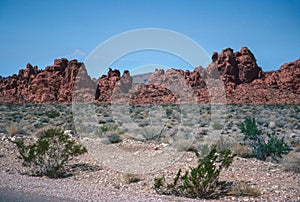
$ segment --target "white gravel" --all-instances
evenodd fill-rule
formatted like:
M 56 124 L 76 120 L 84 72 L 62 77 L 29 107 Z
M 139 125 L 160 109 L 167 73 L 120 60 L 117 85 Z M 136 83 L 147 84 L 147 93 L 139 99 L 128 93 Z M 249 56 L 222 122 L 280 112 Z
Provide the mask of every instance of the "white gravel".
M 178 201 L 201 201 L 199 200 L 195 200 L 184 198 L 175 197 L 169 196 L 163 196 L 150 194 L 138 193 L 130 193 L 115 189 L 109 188 L 105 188 L 100 185 L 92 184 L 86 184 L 81 182 L 68 179 L 52 179 L 35 177 L 31 177 L 18 174 L 8 174 L 4 172 L 0 172 L 0 190 L 9 190 L 10 193 L 29 193 L 28 197 L 36 195 L 40 197 L 34 200 L 38 201 L 43 198 L 47 201 L 52 199 L 55 201 L 108 201 L 112 202 L 123 201 Z M 25 199 L 24 197 L 24 201 L 30 201 L 30 199 Z M 4 198 L 1 199 L 1 194 L 0 196 L 0 201 L 3 201 Z

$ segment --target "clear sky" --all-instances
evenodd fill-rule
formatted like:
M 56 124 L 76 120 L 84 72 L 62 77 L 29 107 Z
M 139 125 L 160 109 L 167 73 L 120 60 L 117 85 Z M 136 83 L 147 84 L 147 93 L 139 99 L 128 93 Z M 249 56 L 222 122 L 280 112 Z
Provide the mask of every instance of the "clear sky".
M 18 69 L 25 67 L 28 62 L 41 68 L 53 64 L 53 59 L 62 57 L 76 58 L 83 62 L 90 52 L 106 40 L 120 33 L 135 29 L 148 28 L 160 28 L 172 30 L 188 36 L 204 48 L 210 56 L 213 51 L 218 51 L 230 47 L 237 51 L 243 46 L 247 46 L 255 55 L 258 63 L 265 71 L 278 69 L 283 63 L 295 60 L 300 57 L 300 0 L 280 0 L 222 1 L 216 0 L 212 1 L 190 0 L 116 0 L 98 1 L 88 0 L 84 1 L 72 0 L 0 0 L 0 59 L 0 75 L 5 76 L 18 73 Z M 158 63 L 160 60 L 151 62 L 150 57 L 141 56 L 138 65 L 153 63 Z M 127 66 L 136 65 L 131 59 L 124 63 L 119 62 L 115 64 Z M 179 66 L 183 64 L 174 60 L 166 65 Z

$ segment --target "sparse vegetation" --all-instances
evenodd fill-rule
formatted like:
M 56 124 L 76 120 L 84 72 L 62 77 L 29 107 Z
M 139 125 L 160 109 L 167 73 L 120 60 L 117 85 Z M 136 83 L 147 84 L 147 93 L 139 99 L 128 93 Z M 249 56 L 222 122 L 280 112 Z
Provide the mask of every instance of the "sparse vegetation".
M 20 132 L 20 128 L 18 126 L 14 125 L 9 125 L 11 126 L 6 127 L 7 134 L 10 136 L 14 136 L 18 134 Z
M 229 167 L 232 162 L 234 156 L 230 150 L 225 150 L 219 153 L 218 153 L 216 149 L 216 145 L 213 145 L 208 155 L 203 158 L 202 159 L 200 155 L 196 150 L 195 153 L 198 158 L 199 162 L 197 167 L 191 168 L 183 174 L 181 169 L 179 169 L 172 183 L 167 183 L 164 176 L 155 179 L 153 188 L 157 192 L 161 194 L 180 196 L 183 196 L 191 198 L 210 198 L 214 196 L 219 193 L 224 183 L 219 181 L 219 175 L 222 169 Z
M 113 131 L 117 129 L 117 126 L 112 124 L 103 124 L 105 125 L 101 126 L 101 130 L 104 132 Z
M 217 123 L 213 123 L 212 126 L 213 129 L 216 130 L 222 130 L 223 126 L 224 128 L 223 124 Z
M 46 112 L 46 116 L 48 116 L 50 118 L 55 118 L 60 116 L 60 113 L 59 112 L 55 110 L 50 110 L 52 111 L 48 111 Z
M 141 132 L 146 141 L 153 140 L 158 140 L 160 137 L 161 130 L 159 128 L 155 127 L 146 127 L 142 128 Z
M 20 139 L 13 141 L 11 140 L 17 147 L 20 155 L 18 157 L 23 160 L 23 165 L 31 168 L 31 174 L 38 176 L 47 176 L 51 178 L 55 178 L 62 177 L 64 173 L 64 165 L 75 156 L 83 154 L 87 152 L 86 148 L 79 144 L 76 144 L 75 140 L 71 140 L 69 136 L 65 135 L 63 131 L 59 129 L 52 129 L 45 130 L 35 143 L 26 145 L 24 141 Z
M 251 187 L 248 183 L 244 182 L 238 182 L 231 186 L 229 194 L 230 193 L 231 195 L 242 196 L 248 196 L 257 197 L 261 195 L 260 190 L 254 187 Z
M 111 133 L 107 135 L 107 137 L 110 143 L 114 144 L 118 143 L 122 141 L 122 139 L 119 134 L 115 133 Z
M 244 139 L 245 143 L 253 149 L 253 156 L 261 160 L 265 160 L 268 157 L 272 157 L 275 161 L 277 157 L 281 158 L 283 154 L 287 154 L 288 153 L 290 149 L 288 145 L 284 142 L 283 137 L 282 139 L 278 139 L 277 135 L 275 133 L 271 134 L 267 134 L 267 138 L 264 138 L 264 137 L 261 130 L 259 130 L 256 124 L 255 118 L 246 118 L 245 121 L 238 125 L 240 129 L 244 135 Z
M 173 146 L 179 151 L 191 151 L 195 150 L 195 149 L 192 143 L 193 143 L 192 140 L 186 139 L 181 139 L 177 140 L 177 141 L 173 143 Z
M 171 116 L 173 112 L 172 109 L 168 108 L 166 108 L 166 112 L 165 110 L 166 114 L 166 116 L 169 117 Z
M 244 158 L 251 158 L 253 155 L 253 151 L 249 146 L 245 145 L 238 144 L 234 146 L 231 149 L 232 152 L 238 156 Z
M 126 173 L 123 177 L 125 178 L 123 179 L 127 182 L 126 183 L 130 184 L 131 183 L 135 183 L 141 181 L 141 180 L 137 174 Z

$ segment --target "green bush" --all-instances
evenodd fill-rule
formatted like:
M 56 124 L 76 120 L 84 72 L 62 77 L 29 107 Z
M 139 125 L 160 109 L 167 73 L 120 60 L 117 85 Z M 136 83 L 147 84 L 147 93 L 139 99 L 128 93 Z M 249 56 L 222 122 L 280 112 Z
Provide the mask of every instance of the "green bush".
M 172 183 L 166 183 L 164 176 L 154 180 L 154 184 L 153 188 L 157 193 L 169 195 L 181 196 L 193 198 L 210 198 L 216 195 L 221 189 L 225 182 L 219 182 L 219 175 L 222 169 L 229 167 L 233 160 L 234 155 L 232 154 L 230 150 L 225 150 L 217 153 L 216 145 L 214 145 L 208 154 L 208 155 L 203 158 L 201 158 L 200 154 L 196 150 L 195 153 L 198 158 L 199 162 L 197 167 L 191 168 L 183 174 L 180 168 Z
M 116 133 L 111 133 L 107 135 L 107 137 L 109 141 L 109 142 L 113 144 L 118 143 L 122 141 L 122 138 Z
M 253 155 L 258 159 L 262 160 L 266 160 L 267 157 L 272 157 L 275 161 L 277 157 L 281 158 L 283 154 L 287 154 L 291 148 L 284 142 L 283 138 L 279 139 L 275 133 L 275 132 L 271 134 L 267 134 L 267 138 L 264 138 L 261 130 L 259 130 L 256 124 L 255 118 L 246 118 L 244 122 L 238 125 L 238 126 L 244 135 L 244 140 L 246 144 L 247 145 L 253 149 Z
M 75 156 L 83 154 L 87 152 L 87 150 L 83 145 L 78 144 L 67 135 L 65 135 L 63 131 L 59 129 L 55 129 L 51 128 L 42 132 L 42 133 L 36 142 L 28 145 L 25 145 L 24 141 L 20 139 L 12 142 L 16 144 L 20 155 L 19 158 L 23 160 L 23 165 L 31 168 L 32 175 L 41 176 L 47 176 L 51 178 L 55 178 L 62 177 L 64 173 L 64 165 Z
M 166 112 L 166 116 L 169 117 L 171 116 L 173 112 L 172 109 L 168 108 L 164 111 Z
M 260 141 L 261 130 L 259 130 L 256 124 L 255 118 L 246 118 L 244 122 L 238 125 L 239 128 L 244 135 L 244 140 L 248 141 L 249 140 Z

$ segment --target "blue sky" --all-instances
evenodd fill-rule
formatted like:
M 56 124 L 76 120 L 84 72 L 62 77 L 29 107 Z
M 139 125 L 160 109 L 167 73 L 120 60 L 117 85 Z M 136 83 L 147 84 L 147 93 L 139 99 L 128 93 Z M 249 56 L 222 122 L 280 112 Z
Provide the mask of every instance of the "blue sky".
M 204 48 L 210 56 L 213 51 L 218 51 L 230 47 L 237 51 L 243 46 L 247 46 L 255 54 L 258 64 L 266 71 L 278 69 L 281 64 L 298 59 L 300 55 L 300 1 L 296 0 L 231 1 L 171 0 L 124 0 L 98 1 L 88 0 L 84 1 L 74 0 L 49 1 L 33 0 L 0 0 L 0 45 L 0 75 L 7 76 L 18 72 L 19 68 L 24 68 L 28 62 L 41 68 L 53 64 L 53 60 L 60 57 L 77 58 L 82 62 L 99 44 L 116 35 L 130 30 L 146 28 L 160 28 L 172 30 L 188 36 Z M 131 68 L 135 66 L 152 63 L 176 67 L 185 66 L 185 62 L 169 57 L 166 61 L 162 61 L 167 57 L 154 54 L 147 57 L 148 52 L 123 58 L 115 63 L 120 68 Z

